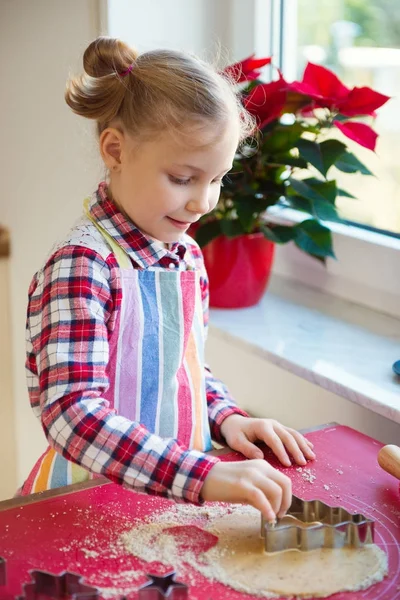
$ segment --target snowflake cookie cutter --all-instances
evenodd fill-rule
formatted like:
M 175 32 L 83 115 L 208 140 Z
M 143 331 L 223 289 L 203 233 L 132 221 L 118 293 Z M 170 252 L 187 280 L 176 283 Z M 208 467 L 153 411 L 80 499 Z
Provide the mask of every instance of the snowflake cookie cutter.
M 99 600 L 100 594 L 98 589 L 82 582 L 82 576 L 68 572 L 64 572 L 59 575 L 55 575 L 44 571 L 35 570 L 30 572 L 32 581 L 23 585 L 23 594 L 14 600 L 62 600 L 66 599 L 71 600 Z
M 188 586 L 185 584 L 175 580 L 176 575 L 175 571 L 171 571 L 162 576 L 158 576 L 149 574 L 146 576 L 151 580 L 138 588 L 138 599 L 141 600 L 188 600 Z
M 319 500 L 313 500 L 307 501 L 293 496 L 291 505 L 286 515 L 298 520 L 301 524 L 281 523 L 281 519 L 277 520 L 276 524 L 268 523 L 262 516 L 261 523 L 261 537 L 265 539 L 265 552 L 272 553 L 290 550 L 308 551 L 321 548 L 341 548 L 345 547 L 360 548 L 368 544 L 372 544 L 374 540 L 374 521 L 359 513 L 353 514 L 342 507 L 332 507 Z

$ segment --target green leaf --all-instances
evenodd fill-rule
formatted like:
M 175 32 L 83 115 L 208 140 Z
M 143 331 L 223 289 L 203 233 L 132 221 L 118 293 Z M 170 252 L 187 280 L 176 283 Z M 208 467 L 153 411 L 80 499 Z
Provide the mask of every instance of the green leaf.
M 225 236 L 229 238 L 233 238 L 246 232 L 243 227 L 241 223 L 238 219 L 233 219 L 231 220 L 220 220 L 221 228 L 222 232 Z
M 319 172 L 323 173 L 324 167 L 320 145 L 316 142 L 306 139 L 300 138 L 296 144 L 296 148 L 297 147 L 302 158 L 316 168 Z
M 326 178 L 327 173 L 331 166 L 336 164 L 336 162 L 346 151 L 346 145 L 337 140 L 332 139 L 324 141 L 320 144 L 321 153 L 322 151 L 324 170 L 323 174 Z
M 201 247 L 206 246 L 210 242 L 221 234 L 221 220 L 211 220 L 199 226 L 195 234 L 196 240 Z
M 305 212 L 309 214 L 313 214 L 312 207 L 312 203 L 307 199 L 297 195 L 291 195 L 286 198 L 286 199 L 289 204 L 291 208 L 298 210 L 302 212 Z
M 262 232 L 266 238 L 278 244 L 284 244 L 294 239 L 295 236 L 294 227 L 290 226 L 275 226 L 271 227 L 264 224 L 260 227 Z
M 372 176 L 373 174 L 353 153 L 346 151 L 335 164 L 336 168 L 343 172 L 348 173 L 355 173 L 360 172 L 361 174 L 368 175 Z
M 342 142 L 335 140 L 329 140 L 319 143 L 301 138 L 296 145 L 299 150 L 300 155 L 319 171 L 323 175 L 326 177 L 327 173 L 330 168 L 346 150 L 346 146 Z
M 294 226 L 295 234 L 294 242 L 300 249 L 309 254 L 319 257 L 335 257 L 332 245 L 332 238 L 330 230 L 314 219 L 308 219 Z
M 257 212 L 251 198 L 248 202 L 242 202 L 234 205 L 236 209 L 238 219 L 245 232 L 250 233 L 254 228 L 255 221 L 257 217 Z M 256 217 L 254 216 L 256 213 Z
M 334 204 L 336 199 L 337 193 L 337 187 L 336 180 L 322 181 L 316 178 L 308 178 L 303 180 L 316 191 L 325 199 L 332 204 Z
M 314 178 L 300 180 L 290 177 L 288 180 L 291 188 L 294 190 L 295 194 L 304 197 L 313 202 L 328 202 L 333 203 L 336 197 L 336 182 L 333 180 L 324 182 Z M 293 195 L 292 191 L 288 189 L 288 195 Z
M 343 197 L 351 198 L 353 199 L 357 199 L 357 197 L 352 194 L 341 188 L 337 188 L 337 195 Z
M 294 124 L 277 126 L 270 134 L 264 134 L 264 138 L 262 142 L 262 151 L 270 154 L 287 152 L 297 145 L 296 143 L 303 131 L 303 129 L 300 123 L 295 122 Z
M 271 204 L 275 204 L 277 200 L 282 194 L 282 191 L 279 195 L 275 194 L 270 194 L 266 195 L 262 194 L 255 195 L 255 194 L 238 194 L 233 195 L 231 199 L 233 206 L 237 212 L 241 211 L 245 206 L 245 210 L 246 209 L 251 207 L 251 213 L 261 213 L 265 211 Z
M 300 157 L 293 156 L 288 153 L 283 154 L 274 155 L 273 159 L 274 163 L 287 166 L 292 166 L 300 168 L 307 168 L 307 162 L 304 158 Z
M 295 209 L 308 213 L 318 220 L 339 222 L 341 220 L 334 205 L 327 201 L 322 202 L 316 201 L 312 202 L 306 198 L 301 197 L 296 195 L 297 196 L 290 196 L 288 200 L 291 206 Z

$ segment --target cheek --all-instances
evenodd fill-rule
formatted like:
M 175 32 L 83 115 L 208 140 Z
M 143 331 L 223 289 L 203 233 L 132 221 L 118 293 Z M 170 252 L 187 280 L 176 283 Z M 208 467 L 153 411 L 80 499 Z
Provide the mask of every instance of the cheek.
M 218 202 L 221 192 L 221 187 L 217 185 L 216 185 L 211 188 L 209 199 L 210 206 L 211 204 L 212 208 L 214 208 Z

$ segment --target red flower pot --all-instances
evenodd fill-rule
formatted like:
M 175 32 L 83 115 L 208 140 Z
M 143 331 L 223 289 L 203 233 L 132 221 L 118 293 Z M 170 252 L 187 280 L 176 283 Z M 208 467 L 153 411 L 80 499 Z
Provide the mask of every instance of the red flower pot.
M 258 303 L 264 292 L 270 276 L 275 247 L 274 243 L 266 239 L 261 232 L 239 236 L 234 238 L 228 238 L 222 235 L 212 241 L 202 249 L 209 278 L 210 294 L 210 306 L 220 308 L 242 308 L 251 306 Z

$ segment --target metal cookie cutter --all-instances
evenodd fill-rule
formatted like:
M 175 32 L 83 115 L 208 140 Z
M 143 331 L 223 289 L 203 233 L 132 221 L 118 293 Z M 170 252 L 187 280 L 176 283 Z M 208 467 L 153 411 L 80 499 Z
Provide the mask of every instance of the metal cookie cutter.
M 152 580 L 142 586 L 138 589 L 139 594 L 138 596 L 139 600 L 188 600 L 188 586 L 175 580 L 176 571 L 171 571 L 163 576 L 147 575 L 147 577 Z
M 82 583 L 82 576 L 67 572 L 56 575 L 42 571 L 30 571 L 32 581 L 23 585 L 23 595 L 16 598 L 16 600 L 41 600 L 45 598 L 51 600 L 56 599 L 63 600 L 67 598 L 70 600 L 98 600 L 100 597 L 99 589 Z
M 265 550 L 270 553 L 291 550 L 309 551 L 320 548 L 339 548 L 346 547 L 359 548 L 367 544 L 372 544 L 374 540 L 374 522 L 361 514 L 353 514 L 341 507 L 332 507 L 318 500 L 305 501 L 293 495 L 292 503 L 286 515 L 295 518 L 302 524 L 281 523 L 281 518 L 274 524 L 267 523 L 262 516 L 261 535 L 265 541 Z

